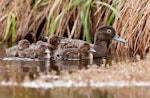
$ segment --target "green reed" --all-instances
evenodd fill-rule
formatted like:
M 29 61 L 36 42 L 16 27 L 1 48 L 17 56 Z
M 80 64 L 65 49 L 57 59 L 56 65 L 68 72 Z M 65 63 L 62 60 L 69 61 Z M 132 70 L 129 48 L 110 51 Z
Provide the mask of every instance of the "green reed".
M 57 1 L 55 2 L 54 3 L 50 10 L 48 14 L 47 20 L 46 31 L 46 35 L 48 35 L 49 31 L 50 24 L 52 16 L 53 13 L 55 9 L 60 1 L 59 0 L 55 0 Z
M 14 14 L 9 14 L 11 15 L 8 15 L 7 19 L 7 23 L 6 30 L 3 41 L 6 41 L 9 36 L 11 35 L 11 42 L 13 42 L 14 44 L 15 40 L 16 28 L 16 18 Z
M 7 23 L 6 30 L 3 40 L 5 41 L 7 38 L 9 34 L 11 26 L 11 15 L 8 15 L 7 19 Z
M 80 16 L 81 18 L 82 23 L 84 28 L 82 40 L 86 40 L 87 42 L 91 42 L 91 40 L 88 28 L 88 20 L 89 16 L 90 6 L 92 2 L 91 0 L 87 0 L 87 2 L 83 5 Z
M 11 38 L 12 42 L 15 42 L 16 29 L 16 18 L 14 14 L 11 14 L 12 20 L 12 40 Z

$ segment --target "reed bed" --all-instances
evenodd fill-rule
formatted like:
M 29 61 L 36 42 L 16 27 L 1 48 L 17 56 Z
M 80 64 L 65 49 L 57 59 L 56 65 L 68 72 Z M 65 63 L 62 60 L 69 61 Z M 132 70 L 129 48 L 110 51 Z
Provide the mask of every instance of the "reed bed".
M 3 42 L 17 42 L 21 39 L 25 38 L 33 42 L 39 40 L 44 39 L 45 36 L 50 36 L 55 34 L 55 35 L 85 40 L 89 42 L 93 42 L 93 38 L 96 30 L 99 26 L 106 25 L 112 25 L 117 31 L 120 36 L 128 41 L 126 44 L 119 43 L 113 42 L 114 48 L 117 54 L 128 55 L 128 54 L 132 57 L 136 57 L 137 53 L 142 57 L 140 58 L 145 58 L 149 50 L 150 42 L 150 30 L 149 26 L 150 22 L 150 1 L 148 0 L 103 0 L 46 0 L 1 0 L 0 3 L 1 8 L 0 9 L 0 40 Z
M 133 1 L 127 0 L 122 0 L 122 2 L 117 2 L 119 3 L 117 9 L 117 11 L 121 14 L 121 18 L 116 17 L 113 24 L 116 28 L 121 37 L 123 37 L 128 41 L 126 51 L 128 51 L 129 55 L 132 57 L 136 57 L 137 53 L 138 54 L 140 55 L 142 59 L 146 57 L 146 53 L 149 52 L 150 42 L 150 26 L 149 28 L 150 20 L 150 1 L 148 0 L 142 0 L 144 1 L 138 0 L 131 0 Z M 117 43 L 117 51 L 122 51 L 124 49 L 124 45 L 119 43 Z

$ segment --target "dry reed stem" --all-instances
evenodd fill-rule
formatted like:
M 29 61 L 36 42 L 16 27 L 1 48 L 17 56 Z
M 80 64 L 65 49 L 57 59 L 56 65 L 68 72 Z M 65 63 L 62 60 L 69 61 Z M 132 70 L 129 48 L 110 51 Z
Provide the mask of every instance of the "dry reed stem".
M 150 43 L 149 28 L 149 24 L 148 26 L 149 20 L 149 10 L 148 10 L 150 7 L 150 1 L 148 0 L 140 1 L 142 0 L 126 0 L 124 5 L 118 9 L 116 10 L 120 11 L 122 18 L 123 19 L 116 18 L 115 21 L 114 25 L 115 25 L 117 30 L 120 35 L 121 36 L 125 37 L 128 41 L 128 47 L 127 51 L 131 54 L 129 55 L 134 57 L 137 55 L 135 54 L 139 54 L 142 57 L 140 58 L 145 58 L 147 49 L 149 48 L 148 44 Z M 116 47 L 117 47 L 117 49 L 118 53 L 124 50 L 124 45 L 119 43 L 118 43 Z

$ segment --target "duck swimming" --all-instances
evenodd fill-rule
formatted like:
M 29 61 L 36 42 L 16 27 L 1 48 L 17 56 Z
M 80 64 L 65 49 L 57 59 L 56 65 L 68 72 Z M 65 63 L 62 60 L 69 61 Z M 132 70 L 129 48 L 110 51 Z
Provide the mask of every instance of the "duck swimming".
M 111 26 L 104 25 L 106 26 L 101 26 L 96 32 L 94 38 L 94 43 L 92 44 L 91 45 L 96 52 L 93 52 L 93 57 L 104 57 L 108 55 L 108 48 L 111 40 L 119 41 L 120 42 L 125 43 L 126 41 L 118 36 L 116 33 L 116 30 Z M 61 47 L 69 47 L 67 46 L 72 47 L 76 47 L 74 46 L 78 47 L 82 44 L 86 42 L 81 40 L 76 39 L 72 39 L 64 38 L 60 40 Z
M 119 41 L 120 42 L 125 43 L 126 41 L 118 36 L 116 33 L 116 30 L 111 26 L 101 26 L 96 32 L 94 38 L 94 42 L 93 47 L 96 51 L 97 52 L 93 53 L 93 57 L 104 57 L 108 55 L 108 48 L 111 40 Z

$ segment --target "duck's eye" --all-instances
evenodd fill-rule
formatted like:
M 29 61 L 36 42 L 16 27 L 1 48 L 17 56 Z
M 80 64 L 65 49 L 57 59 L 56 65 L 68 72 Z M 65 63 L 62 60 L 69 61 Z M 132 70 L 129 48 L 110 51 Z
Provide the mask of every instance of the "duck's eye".
M 109 30 L 108 28 L 107 33 L 111 33 L 112 32 L 110 28 Z

